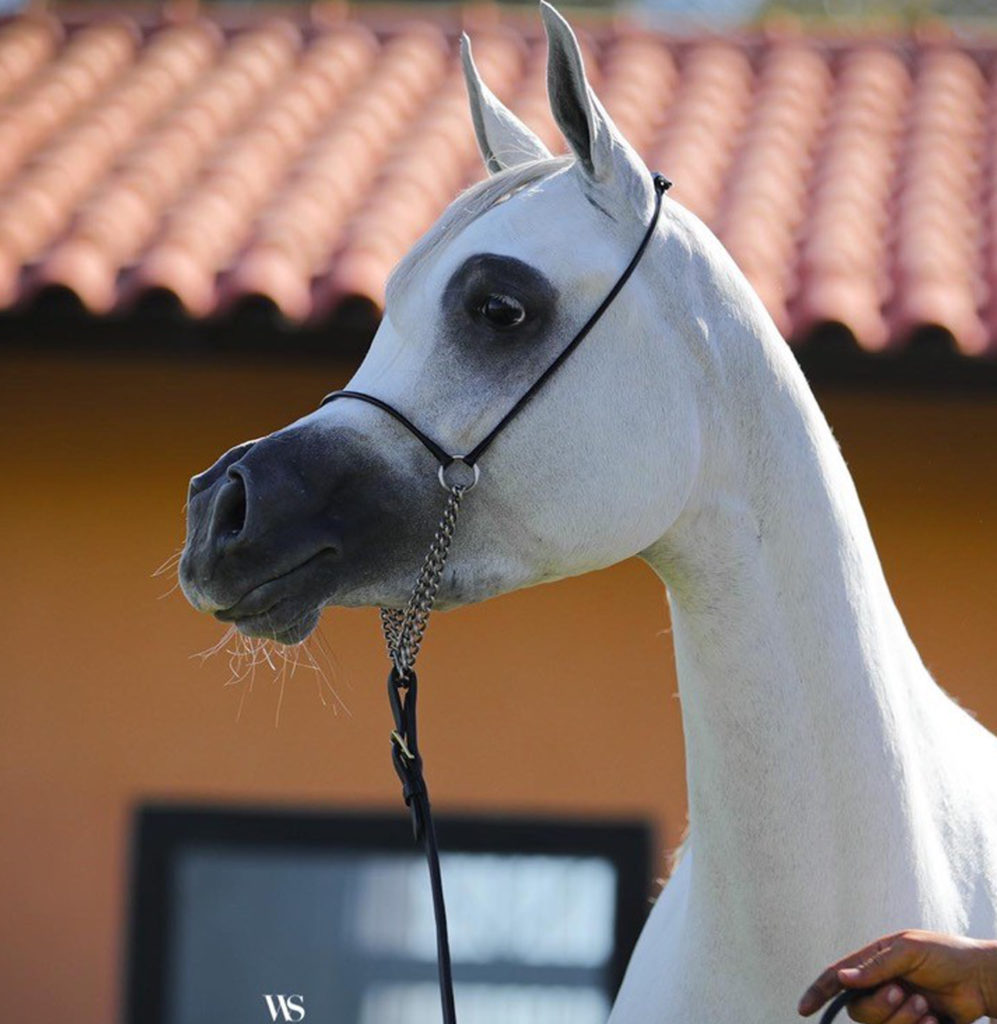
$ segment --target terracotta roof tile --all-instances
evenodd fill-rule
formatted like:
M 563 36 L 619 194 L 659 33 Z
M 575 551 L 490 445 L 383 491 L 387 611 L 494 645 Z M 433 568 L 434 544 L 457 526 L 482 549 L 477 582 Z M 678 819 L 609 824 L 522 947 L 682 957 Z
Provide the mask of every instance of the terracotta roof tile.
M 166 296 L 190 318 L 212 318 L 262 300 L 291 324 L 328 323 L 358 300 L 376 315 L 389 269 L 461 188 L 482 175 L 455 50 L 459 26 L 452 20 L 399 20 L 389 8 L 355 14 L 331 3 L 314 7 L 309 22 L 262 18 L 248 11 L 222 24 L 175 7 L 171 23 L 107 14 L 15 17 L 0 25 L 0 308 L 28 309 L 38 292 L 64 288 L 96 315 L 116 312 L 153 294 Z M 958 353 L 970 357 L 997 355 L 997 45 L 965 44 L 940 34 L 892 38 L 817 38 L 794 28 L 741 37 L 678 40 L 622 23 L 593 22 L 579 33 L 593 82 L 611 113 L 648 162 L 676 181 L 670 195 L 707 221 L 731 250 L 785 334 L 800 346 L 823 324 L 841 324 L 867 352 L 903 349 L 910 335 L 929 327 L 948 332 Z M 462 14 L 474 36 L 476 59 L 489 84 L 556 152 L 564 149 L 545 98 L 545 46 L 537 24 L 490 6 Z
M 12 23 L 0 38 L 0 101 L 28 81 L 53 55 L 63 36 L 61 25 L 56 20 L 34 17 L 24 17 Z
M 800 253 L 800 287 L 797 312 L 798 329 L 804 330 L 821 321 L 840 321 L 850 329 L 860 345 L 871 350 L 883 349 L 890 337 L 882 311 L 893 291 L 888 266 L 887 232 L 890 224 L 889 203 L 899 157 L 899 146 L 911 81 L 902 58 L 888 49 L 874 46 L 841 55 L 837 72 L 837 87 L 829 112 L 812 182 L 810 209 Z
M 671 195 L 708 223 L 715 217 L 736 146 L 750 110 L 754 92 L 754 77 L 748 52 L 732 43 L 710 41 L 693 45 L 681 57 L 681 78 L 660 135 L 650 146 L 649 164 L 662 169 L 676 183 Z
M 806 209 L 813 158 L 831 88 L 831 74 L 822 56 L 809 44 L 785 43 L 769 48 L 761 60 L 754 103 L 729 175 L 727 187 L 715 220 L 718 232 L 785 334 L 793 331 L 787 302 L 796 289 L 796 254 L 798 234 Z
M 965 355 L 977 354 L 988 346 L 988 332 L 978 312 L 986 297 L 980 259 L 983 241 L 980 212 L 985 102 L 985 82 L 979 66 L 964 53 L 941 48 L 921 54 L 916 84 L 911 99 L 908 128 L 896 199 L 895 291 L 892 312 L 894 334 L 902 334 L 924 322 L 938 324 L 948 329 Z

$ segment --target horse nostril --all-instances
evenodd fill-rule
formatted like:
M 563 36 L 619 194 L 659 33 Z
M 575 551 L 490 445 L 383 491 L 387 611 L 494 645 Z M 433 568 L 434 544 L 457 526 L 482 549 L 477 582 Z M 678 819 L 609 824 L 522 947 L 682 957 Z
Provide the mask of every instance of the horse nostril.
M 245 525 L 247 509 L 246 489 L 242 476 L 234 468 L 230 468 L 227 473 L 228 479 L 221 487 L 215 501 L 213 531 L 215 537 L 220 544 L 230 543 L 241 534 Z
M 189 482 L 188 495 L 188 503 L 199 494 L 208 488 L 208 482 L 206 481 L 207 473 L 201 473 L 191 478 Z
M 256 443 L 256 441 L 249 441 L 232 448 L 222 456 L 210 467 L 190 480 L 188 495 L 188 501 L 192 500 L 198 495 L 213 487 L 231 467 L 245 456 Z

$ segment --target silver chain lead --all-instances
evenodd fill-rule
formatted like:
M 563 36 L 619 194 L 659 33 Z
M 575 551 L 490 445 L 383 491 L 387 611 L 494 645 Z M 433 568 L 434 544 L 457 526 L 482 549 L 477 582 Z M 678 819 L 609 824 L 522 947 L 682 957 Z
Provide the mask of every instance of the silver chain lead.
M 404 677 L 413 666 L 418 655 L 431 611 L 434 605 L 451 545 L 461 502 L 467 486 L 452 486 L 437 529 L 417 578 L 413 591 L 404 609 L 380 609 L 381 623 L 389 655 L 399 675 Z

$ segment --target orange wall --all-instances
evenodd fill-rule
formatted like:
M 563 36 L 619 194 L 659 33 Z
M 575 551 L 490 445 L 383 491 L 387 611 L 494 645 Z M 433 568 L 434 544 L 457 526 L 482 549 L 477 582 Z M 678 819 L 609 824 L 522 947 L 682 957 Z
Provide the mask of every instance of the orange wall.
M 0 386 L 2 496 L 0 526 L 3 702 L 0 717 L 0 990 L 8 1007 L 31 1005 L 36 1020 L 107 1024 L 118 1006 L 130 806 L 144 796 L 398 807 L 397 783 L 388 760 L 384 660 L 374 612 L 328 612 L 321 632 L 334 656 L 326 672 L 349 714 L 321 704 L 314 674 L 301 669 L 284 687 L 279 726 L 275 721 L 280 689 L 262 670 L 252 685 L 229 686 L 225 656 L 200 664 L 189 656 L 215 643 L 220 626 L 194 613 L 151 572 L 181 543 L 185 480 L 232 443 L 277 427 L 306 410 L 343 375 L 316 365 L 279 368 L 273 359 L 235 371 L 228 364 L 145 358 L 6 357 Z M 437 808 L 645 816 L 659 824 L 665 845 L 675 844 L 684 822 L 683 754 L 663 592 L 650 572 L 635 561 L 589 577 L 536 589 L 434 619 L 423 657 L 422 740 Z M 997 646 L 993 593 L 997 556 L 997 409 L 994 400 L 833 394 L 823 402 L 859 484 L 899 604 L 928 664 L 947 688 L 997 730 Z

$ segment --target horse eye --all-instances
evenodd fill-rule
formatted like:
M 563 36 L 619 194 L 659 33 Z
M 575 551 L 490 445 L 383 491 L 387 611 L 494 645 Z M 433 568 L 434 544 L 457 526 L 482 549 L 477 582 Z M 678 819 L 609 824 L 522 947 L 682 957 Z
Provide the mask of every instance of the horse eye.
M 516 299 L 510 296 L 502 294 L 490 294 L 479 308 L 478 313 L 493 326 L 502 329 L 518 326 L 526 319 L 526 311 L 523 305 Z

